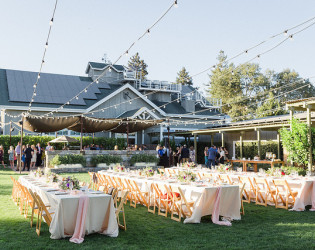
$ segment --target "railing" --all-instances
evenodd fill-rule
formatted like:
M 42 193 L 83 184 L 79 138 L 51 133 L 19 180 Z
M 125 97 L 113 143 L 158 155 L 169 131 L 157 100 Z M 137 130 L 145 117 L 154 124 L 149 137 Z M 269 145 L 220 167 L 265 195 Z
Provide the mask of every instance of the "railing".
M 182 85 L 180 84 L 176 84 L 165 81 L 158 81 L 154 80 L 154 81 L 149 80 L 145 80 L 143 81 L 138 81 L 136 84 L 136 88 L 142 90 L 152 90 L 154 91 L 159 90 L 165 92 L 181 92 L 182 88 Z
M 205 107 L 207 107 L 220 108 L 222 105 L 222 99 L 214 98 L 207 98 L 202 95 L 199 91 L 195 91 L 192 95 L 185 97 L 192 100 L 196 100 L 194 101 L 199 102 Z

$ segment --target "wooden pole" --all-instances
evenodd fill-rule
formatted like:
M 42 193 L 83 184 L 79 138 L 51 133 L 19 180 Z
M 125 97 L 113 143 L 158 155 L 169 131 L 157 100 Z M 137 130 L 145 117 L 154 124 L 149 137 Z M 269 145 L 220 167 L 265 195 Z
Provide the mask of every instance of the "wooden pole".
M 214 134 L 210 135 L 210 143 L 212 147 L 214 144 L 213 140 L 214 142 L 213 137 L 215 135 L 212 135 Z
M 23 129 L 24 117 L 22 116 L 21 132 L 20 148 L 20 156 L 19 154 L 20 160 L 20 162 L 19 171 L 21 175 L 22 161 L 22 157 L 23 151 L 22 153 L 23 138 Z
M 313 161 L 312 152 L 312 133 L 311 126 L 312 128 L 311 117 L 311 109 L 309 105 L 307 108 L 307 124 L 309 128 L 308 133 L 309 152 L 308 167 L 308 171 L 312 171 L 312 165 Z
M 12 121 L 10 121 L 10 143 L 9 143 L 11 147 L 11 140 L 12 126 Z
M 280 159 L 280 134 L 278 130 L 277 133 L 277 149 L 278 153 L 277 151 L 278 155 L 278 159 Z
M 168 118 L 168 123 L 169 123 L 167 128 L 168 132 L 168 141 L 169 155 L 169 164 L 168 164 L 170 168 L 171 164 L 171 154 L 170 139 L 170 125 L 169 120 Z
M 194 134 L 194 142 L 195 156 L 195 162 L 197 165 L 197 136 L 198 135 Z
M 290 121 L 292 121 L 294 113 L 294 108 L 292 107 L 290 107 Z M 292 132 L 292 126 L 290 122 L 290 129 Z
M 95 134 L 94 132 L 92 135 L 93 140 L 93 144 L 94 144 L 94 140 Z
M 126 125 L 127 133 L 127 150 L 129 147 L 129 124 L 127 121 L 127 127 Z
M 260 129 L 257 129 L 257 136 L 258 150 L 258 155 L 261 160 L 261 133 Z
M 84 150 L 83 149 L 83 137 L 82 139 L 83 133 L 83 118 L 81 115 L 81 131 L 80 136 L 81 134 L 80 143 L 80 151 Z
M 243 156 L 243 132 L 241 132 L 240 135 L 240 157 L 242 160 Z
M 225 144 L 224 139 L 224 134 L 225 133 L 221 132 L 221 145 L 223 148 Z

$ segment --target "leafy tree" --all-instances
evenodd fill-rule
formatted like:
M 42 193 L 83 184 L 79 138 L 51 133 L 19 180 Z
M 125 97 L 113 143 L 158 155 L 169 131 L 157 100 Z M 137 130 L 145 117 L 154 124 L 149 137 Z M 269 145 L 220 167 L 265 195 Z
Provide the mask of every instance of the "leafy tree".
M 193 85 L 192 79 L 189 74 L 185 67 L 181 67 L 183 68 L 176 74 L 178 75 L 176 79 L 176 84 L 189 85 Z
M 280 103 L 279 99 L 275 99 L 273 92 L 269 92 L 269 95 L 267 99 L 262 105 L 258 106 L 257 110 L 256 111 L 256 117 L 259 118 L 267 116 L 279 115 L 284 114 L 287 112 L 283 110 Z
M 291 131 L 286 128 L 284 128 L 280 129 L 280 134 L 282 139 L 283 147 L 287 150 L 289 154 L 288 156 L 288 160 L 292 161 L 300 165 L 304 166 L 308 164 L 309 151 L 308 134 L 308 129 L 309 131 L 308 125 L 304 123 L 299 121 L 299 120 L 295 118 L 291 120 Z
M 146 79 L 146 75 L 148 75 L 148 73 L 147 69 L 148 65 L 143 61 L 145 60 L 141 60 L 138 51 L 136 54 L 129 59 L 128 64 L 128 68 L 132 70 L 137 72 L 136 74 L 136 78 L 141 80 Z

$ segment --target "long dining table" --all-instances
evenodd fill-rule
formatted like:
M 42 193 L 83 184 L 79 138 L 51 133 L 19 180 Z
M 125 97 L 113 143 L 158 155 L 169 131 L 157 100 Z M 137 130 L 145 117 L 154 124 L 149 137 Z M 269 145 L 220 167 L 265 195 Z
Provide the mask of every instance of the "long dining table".
M 19 178 L 19 182 L 26 187 L 39 195 L 45 204 L 50 204 L 49 210 L 53 211 L 51 225 L 50 223 L 49 231 L 51 234 L 50 238 L 55 239 L 59 239 L 72 236 L 75 230 L 80 196 L 83 192 L 78 192 L 78 194 L 72 194 L 69 192 L 62 192 L 55 186 L 45 181 L 45 178 L 36 178 L 29 175 L 27 176 L 22 176 Z M 89 204 L 87 210 L 84 228 L 85 234 L 100 233 L 112 237 L 117 237 L 119 232 L 118 226 L 115 214 L 114 202 L 111 195 L 108 195 L 101 192 L 91 190 L 91 191 L 85 193 L 89 199 Z
M 183 191 L 186 199 L 194 201 L 192 216 L 184 220 L 184 223 L 200 223 L 202 217 L 212 214 L 216 197 L 216 192 L 219 186 L 208 183 L 191 183 L 189 184 L 180 182 L 174 179 L 168 178 L 161 178 L 157 176 L 151 177 L 146 177 L 133 174 L 135 173 L 125 172 L 115 172 L 107 170 L 99 171 L 98 173 L 112 177 L 119 177 L 122 179 L 127 179 L 135 181 L 138 185 L 141 191 L 150 192 L 151 183 L 158 184 L 162 189 L 164 185 L 168 185 L 172 187 L 180 187 Z M 240 211 L 241 203 L 239 189 L 239 185 L 230 185 L 221 185 L 221 194 L 219 208 L 219 215 L 227 218 L 230 220 L 241 220 Z
M 309 210 L 314 212 L 315 208 L 315 177 L 313 176 L 309 177 L 284 175 L 286 176 L 271 176 L 267 174 L 256 172 L 244 172 L 228 171 L 223 173 L 216 170 L 211 170 L 207 168 L 193 168 L 189 170 L 197 174 L 212 174 L 216 179 L 220 175 L 228 175 L 233 182 L 236 183 L 239 181 L 239 177 L 243 176 L 251 178 L 252 184 L 254 178 L 265 178 L 268 182 L 270 186 L 273 186 L 273 180 L 278 179 L 285 179 L 287 182 L 290 188 L 298 192 L 298 194 L 295 200 L 294 206 L 292 207 L 291 211 L 305 211 L 306 206 L 310 205 L 313 207 Z M 176 172 L 183 170 L 177 167 L 169 168 Z

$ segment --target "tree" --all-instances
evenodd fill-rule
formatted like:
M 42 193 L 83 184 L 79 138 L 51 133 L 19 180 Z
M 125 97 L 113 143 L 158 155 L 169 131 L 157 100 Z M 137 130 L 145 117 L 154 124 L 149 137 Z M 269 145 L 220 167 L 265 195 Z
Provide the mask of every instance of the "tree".
M 285 114 L 287 112 L 283 110 L 283 109 L 278 98 L 275 98 L 273 92 L 269 92 L 269 94 L 268 99 L 259 106 L 257 108 L 255 117 L 259 118 L 269 116 Z
M 136 78 L 139 79 L 143 80 L 146 79 L 146 75 L 148 75 L 148 73 L 147 69 L 148 65 L 143 61 L 145 60 L 141 60 L 138 51 L 136 54 L 129 59 L 128 63 L 128 67 L 129 69 L 137 72 L 136 74 Z
M 176 79 L 176 84 L 189 85 L 193 85 L 192 79 L 189 74 L 185 67 L 181 67 L 183 68 L 176 74 L 178 75 Z
M 282 140 L 283 145 L 286 150 L 287 150 L 289 154 L 288 156 L 288 160 L 292 161 L 300 165 L 306 166 L 308 164 L 309 154 L 308 131 L 309 130 L 308 125 L 304 123 L 299 121 L 299 120 L 295 118 L 291 120 L 291 131 L 286 128 L 284 128 L 280 129 L 280 133 Z

